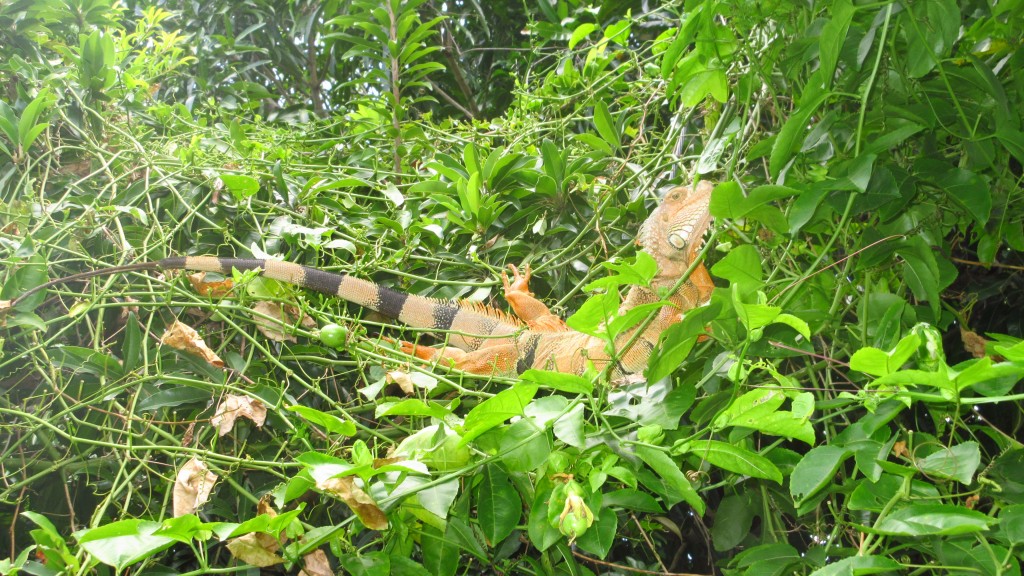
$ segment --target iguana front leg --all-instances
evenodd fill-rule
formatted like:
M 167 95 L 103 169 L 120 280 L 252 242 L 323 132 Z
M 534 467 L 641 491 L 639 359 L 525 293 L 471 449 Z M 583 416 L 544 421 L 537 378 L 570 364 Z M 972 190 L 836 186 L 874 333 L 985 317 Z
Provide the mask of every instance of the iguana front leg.
M 506 273 L 502 272 L 502 279 L 505 297 L 516 316 L 527 324 L 529 328 L 536 331 L 553 332 L 560 332 L 569 330 L 562 319 L 550 312 L 547 306 L 535 298 L 529 290 L 528 284 L 531 277 L 531 270 L 529 264 L 526 265 L 522 275 L 514 263 L 507 266 L 511 271 L 513 276 L 511 282 Z

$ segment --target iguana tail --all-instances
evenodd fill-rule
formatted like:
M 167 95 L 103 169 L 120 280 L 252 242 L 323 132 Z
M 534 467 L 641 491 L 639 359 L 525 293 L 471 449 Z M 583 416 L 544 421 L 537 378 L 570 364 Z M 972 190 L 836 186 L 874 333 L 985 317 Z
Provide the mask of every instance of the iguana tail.
M 259 270 L 263 276 L 349 301 L 416 328 L 454 332 L 450 343 L 462 349 L 473 350 L 480 347 L 485 337 L 511 334 L 525 327 L 519 320 L 494 308 L 461 301 L 445 300 L 412 295 L 345 274 L 334 273 L 294 263 L 265 259 L 224 258 L 212 256 L 169 257 L 161 260 L 94 270 L 47 282 L 24 293 L 10 303 L 12 307 L 33 293 L 66 282 L 132 271 L 155 270 L 189 270 L 211 272 L 230 275 L 233 268 L 240 271 Z

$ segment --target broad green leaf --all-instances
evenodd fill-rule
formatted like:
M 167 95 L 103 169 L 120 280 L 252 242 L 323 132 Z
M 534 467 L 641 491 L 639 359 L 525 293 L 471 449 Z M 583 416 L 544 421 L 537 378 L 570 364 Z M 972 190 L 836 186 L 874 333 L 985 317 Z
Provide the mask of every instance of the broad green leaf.
M 980 465 L 981 457 L 979 446 L 976 442 L 969 441 L 947 448 L 943 447 L 925 458 L 916 460 L 916 465 L 922 472 L 930 477 L 936 478 L 954 479 L 965 485 L 970 485 L 973 480 L 974 474 Z
M 736 399 L 732 404 L 715 419 L 714 425 L 719 428 L 738 426 L 748 428 L 772 435 L 798 439 L 808 444 L 814 444 L 814 430 L 809 418 L 810 413 L 799 416 L 790 411 L 778 411 L 786 397 L 780 388 L 761 388 L 744 394 Z
M 898 536 L 951 536 L 988 530 L 990 524 L 997 520 L 979 512 L 964 507 L 946 504 L 910 504 L 882 518 L 872 527 L 872 531 L 882 534 Z
M 518 493 L 512 485 L 507 475 L 498 465 L 490 464 L 484 467 L 481 483 L 478 485 L 476 502 L 478 523 L 487 541 L 493 546 L 508 536 L 517 525 L 522 514 L 522 503 Z
M 420 544 L 422 549 L 423 565 L 433 576 L 454 576 L 459 567 L 459 547 L 441 531 L 431 526 L 424 526 L 420 535 Z
M 810 340 L 811 335 L 809 325 L 802 319 L 787 313 L 781 313 L 774 319 L 773 323 L 778 324 L 784 324 L 791 327 L 807 340 Z
M 953 168 L 944 174 L 939 180 L 945 191 L 959 203 L 974 219 L 978 226 L 984 227 L 990 219 L 992 208 L 992 195 L 987 182 L 976 173 L 962 168 Z
M 907 59 L 909 75 L 913 78 L 919 78 L 931 71 L 939 61 L 948 54 L 957 38 L 961 19 L 959 7 L 954 0 L 931 0 L 926 2 L 914 2 L 909 5 L 910 9 L 903 13 L 903 28 L 906 32 L 908 43 Z
M 714 440 L 691 441 L 673 448 L 674 452 L 690 453 L 719 468 L 742 475 L 771 480 L 777 483 L 782 484 L 782 475 L 778 468 L 768 459 L 742 447 L 724 442 Z
M 749 534 L 755 513 L 754 509 L 750 504 L 748 497 L 744 494 L 730 494 L 720 502 L 715 515 L 715 521 L 711 531 L 713 545 L 716 551 L 722 552 L 732 550 Z
M 683 321 L 672 325 L 660 335 L 659 344 L 650 358 L 645 376 L 649 382 L 656 382 L 667 376 L 677 369 L 690 353 L 700 336 L 705 334 L 705 326 L 717 317 L 720 307 L 716 302 L 707 306 L 688 311 L 685 315 Z
M 876 376 L 883 376 L 891 374 L 899 370 L 915 353 L 921 342 L 920 337 L 912 332 L 900 340 L 892 351 L 887 352 L 871 347 L 865 347 L 856 351 L 850 359 L 850 368 L 859 371 Z
M 135 519 L 114 522 L 96 528 L 81 530 L 73 534 L 83 548 L 101 562 L 121 570 L 130 565 L 150 557 L 174 544 L 176 540 L 172 537 L 153 535 L 161 527 L 160 523 Z
M 337 434 L 344 436 L 351 436 L 355 435 L 357 430 L 354 422 L 308 407 L 300 405 L 292 405 L 287 407 L 288 410 L 296 413 L 308 421 L 323 427 L 330 433 Z
M 538 389 L 538 384 L 524 383 L 502 391 L 473 408 L 466 416 L 463 428 L 463 438 L 459 445 L 465 445 L 488 430 L 514 417 L 522 415 L 527 404 L 532 400 Z
M 1007 507 L 1000 511 L 999 516 L 1000 525 L 1007 540 L 1010 544 L 1015 546 L 1024 544 L 1024 505 L 1018 504 Z
M 809 83 L 808 89 L 801 101 L 797 110 L 791 114 L 777 135 L 771 154 L 769 163 L 771 176 L 777 177 L 799 147 L 805 135 L 810 118 L 814 114 L 829 95 L 823 88 L 813 89 L 813 84 Z M 812 78 L 812 82 L 821 81 Z
M 598 132 L 603 140 L 609 144 L 613 150 L 617 150 L 620 146 L 621 141 L 620 136 L 617 130 L 617 125 L 606 104 L 600 99 L 596 99 L 594 105 L 593 120 Z
M 521 381 L 531 382 L 545 388 L 565 392 L 572 394 L 590 394 L 593 390 L 594 384 L 591 380 L 572 374 L 533 369 L 530 369 L 520 375 Z
M 588 23 L 583 23 L 576 27 L 571 36 L 567 46 L 570 50 L 575 48 L 577 44 L 588 36 L 597 28 L 596 24 L 586 22 Z
M 242 201 L 254 195 L 259 191 L 260 185 L 258 180 L 249 176 L 234 174 L 222 174 L 218 177 L 224 186 L 232 195 L 237 201 Z
M 548 509 L 552 494 L 550 486 L 545 490 L 538 489 L 530 509 L 530 513 L 527 523 L 527 530 L 531 543 L 541 552 L 545 551 L 556 542 L 563 538 L 559 530 L 551 525 L 548 520 Z
M 644 446 L 636 446 L 635 451 L 638 457 L 646 463 L 661 479 L 675 488 L 683 498 L 699 515 L 703 516 L 706 505 L 685 476 L 677 463 L 664 452 Z
M 711 273 L 715 276 L 728 280 L 730 283 L 739 285 L 744 295 L 753 292 L 762 287 L 763 281 L 762 259 L 760 254 L 754 246 L 744 244 L 736 247 L 711 267 Z
M 375 417 L 390 416 L 422 416 L 431 417 L 442 421 L 452 415 L 452 410 L 434 401 L 427 402 L 416 398 L 410 398 L 396 402 L 382 402 L 377 404 L 375 411 Z M 453 401 L 454 406 L 458 405 L 457 399 Z
M 716 186 L 711 201 L 709 209 L 712 215 L 718 218 L 737 219 L 744 218 L 758 209 L 774 201 L 793 196 L 799 195 L 800 191 L 786 186 L 766 185 L 760 186 L 750 191 L 748 196 L 744 196 L 739 184 L 734 181 L 728 181 Z
M 618 524 L 618 520 L 616 512 L 605 508 L 595 512 L 596 517 L 592 526 L 576 540 L 577 547 L 602 559 L 606 557 L 612 546 L 615 542 Z
M 886 556 L 852 556 L 829 564 L 812 572 L 810 576 L 855 576 L 883 573 L 901 572 L 903 567 L 900 563 Z
M 820 66 L 826 82 L 830 87 L 838 61 L 841 50 L 845 41 L 855 11 L 850 0 L 836 0 L 831 7 L 831 18 L 822 28 L 819 40 Z
M 830 445 L 824 445 L 809 450 L 794 469 L 790 479 L 790 492 L 796 504 L 799 504 L 811 497 L 827 485 L 831 483 L 841 464 L 852 453 L 848 448 Z

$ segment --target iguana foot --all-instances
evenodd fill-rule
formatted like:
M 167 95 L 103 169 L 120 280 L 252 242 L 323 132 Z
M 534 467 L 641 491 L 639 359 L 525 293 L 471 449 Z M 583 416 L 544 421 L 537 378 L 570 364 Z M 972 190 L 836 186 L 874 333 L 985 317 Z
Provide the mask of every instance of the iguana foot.
M 529 264 L 524 265 L 524 273 L 521 275 L 519 269 L 513 264 L 509 264 L 508 267 L 511 271 L 513 275 L 511 283 L 506 273 L 502 271 L 502 280 L 506 298 L 508 298 L 510 292 L 522 292 L 532 296 L 528 286 L 531 275 L 531 269 Z
M 567 331 L 567 327 L 562 319 L 551 313 L 547 306 L 534 297 L 528 286 L 532 271 L 529 264 L 525 264 L 523 274 L 513 263 L 508 266 L 512 273 L 511 282 L 506 273 L 502 272 L 502 280 L 505 291 L 505 297 L 516 316 L 526 323 L 529 328 L 537 331 L 554 332 Z

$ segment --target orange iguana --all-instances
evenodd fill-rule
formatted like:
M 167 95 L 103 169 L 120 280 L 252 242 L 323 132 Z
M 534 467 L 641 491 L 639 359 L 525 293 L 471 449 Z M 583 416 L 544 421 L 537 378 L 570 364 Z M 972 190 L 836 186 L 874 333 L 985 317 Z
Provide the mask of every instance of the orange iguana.
M 522 274 L 511 264 L 512 279 L 502 275 L 506 298 L 515 315 L 487 306 L 462 300 L 444 300 L 407 294 L 366 280 L 291 263 L 272 260 L 191 256 L 171 258 L 87 272 L 44 283 L 9 303 L 11 307 L 30 294 L 65 281 L 129 271 L 160 269 L 181 269 L 231 274 L 231 270 L 260 270 L 263 276 L 341 298 L 416 328 L 450 332 L 445 348 L 433 348 L 402 342 L 403 350 L 425 360 L 447 360 L 456 368 L 475 374 L 513 376 L 533 367 L 582 375 L 590 361 L 601 371 L 611 362 L 604 340 L 572 330 L 529 292 L 530 267 Z M 636 243 L 656 260 L 659 270 L 650 287 L 633 286 L 622 304 L 620 313 L 636 306 L 662 300 L 657 291 L 676 286 L 701 249 L 710 221 L 709 206 L 712 184 L 702 181 L 695 189 L 680 186 L 670 191 L 641 227 Z M 672 305 L 663 307 L 637 338 L 633 329 L 619 336 L 615 348 L 619 350 L 629 341 L 633 344 L 623 352 L 613 370 L 618 375 L 642 372 L 662 331 L 682 319 L 683 313 L 707 301 L 714 286 L 703 263 L 698 265 L 684 284 L 668 298 Z

